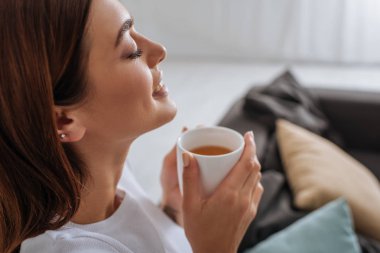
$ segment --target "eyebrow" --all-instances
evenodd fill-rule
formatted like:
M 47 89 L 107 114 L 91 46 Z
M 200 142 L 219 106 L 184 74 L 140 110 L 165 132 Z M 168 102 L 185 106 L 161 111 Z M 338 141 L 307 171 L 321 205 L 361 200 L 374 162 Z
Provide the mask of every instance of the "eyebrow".
M 118 47 L 123 36 L 134 24 L 134 20 L 135 19 L 131 18 L 129 19 L 128 19 L 124 22 L 119 30 L 118 34 L 117 35 L 115 43 L 115 48 Z

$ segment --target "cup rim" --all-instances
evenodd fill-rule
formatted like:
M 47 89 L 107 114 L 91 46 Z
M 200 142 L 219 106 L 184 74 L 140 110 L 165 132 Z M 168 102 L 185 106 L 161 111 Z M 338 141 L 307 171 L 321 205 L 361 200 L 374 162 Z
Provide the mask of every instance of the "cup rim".
M 216 157 L 221 158 L 219 157 L 229 156 L 239 152 L 243 149 L 245 144 L 244 141 L 244 137 L 240 133 L 233 129 L 225 127 L 217 126 L 205 126 L 207 127 L 203 127 L 195 128 L 185 132 L 186 133 L 181 134 L 177 141 L 177 145 L 183 152 L 187 152 L 192 154 L 193 156 L 209 158 Z M 194 153 L 183 147 L 181 142 L 183 138 L 184 137 L 191 132 L 196 131 L 203 130 L 207 129 L 218 129 L 228 131 L 234 134 L 240 139 L 241 143 L 241 145 L 236 149 L 228 153 L 219 155 L 203 155 Z

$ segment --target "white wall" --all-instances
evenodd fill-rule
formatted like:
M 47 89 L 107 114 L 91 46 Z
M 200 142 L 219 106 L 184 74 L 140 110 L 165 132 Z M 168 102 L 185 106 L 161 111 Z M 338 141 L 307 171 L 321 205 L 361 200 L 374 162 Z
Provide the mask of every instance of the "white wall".
M 143 33 L 163 43 L 168 49 L 170 57 L 189 58 L 228 58 L 253 59 L 284 61 L 301 61 L 343 63 L 364 63 L 369 64 L 380 63 L 380 0 L 190 0 L 123 0 L 129 10 L 136 19 L 136 27 Z

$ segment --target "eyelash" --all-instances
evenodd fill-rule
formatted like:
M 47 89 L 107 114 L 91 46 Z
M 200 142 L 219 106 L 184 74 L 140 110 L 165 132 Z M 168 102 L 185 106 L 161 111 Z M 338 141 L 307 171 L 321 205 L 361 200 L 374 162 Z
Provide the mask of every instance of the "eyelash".
M 124 59 L 136 59 L 142 56 L 143 50 L 141 49 L 137 49 L 136 51 L 128 55 L 123 56 Z

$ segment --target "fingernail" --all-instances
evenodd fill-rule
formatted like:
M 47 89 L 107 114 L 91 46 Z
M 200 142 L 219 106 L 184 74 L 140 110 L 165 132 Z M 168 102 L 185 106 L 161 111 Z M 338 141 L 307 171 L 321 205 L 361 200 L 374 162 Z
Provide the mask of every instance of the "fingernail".
M 253 131 L 249 131 L 248 133 L 251 141 L 253 142 L 254 136 Z
M 185 168 L 189 166 L 190 162 L 190 157 L 188 153 L 183 153 L 182 155 L 183 163 L 183 167 Z

